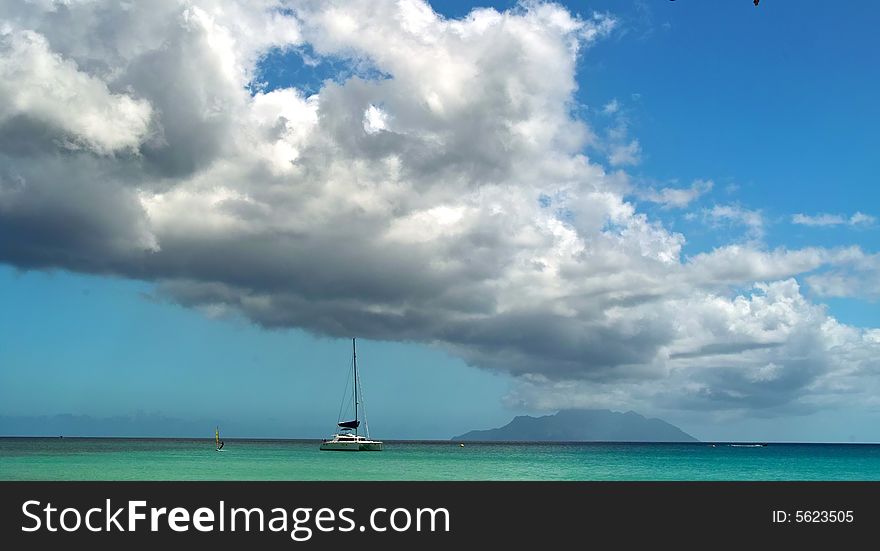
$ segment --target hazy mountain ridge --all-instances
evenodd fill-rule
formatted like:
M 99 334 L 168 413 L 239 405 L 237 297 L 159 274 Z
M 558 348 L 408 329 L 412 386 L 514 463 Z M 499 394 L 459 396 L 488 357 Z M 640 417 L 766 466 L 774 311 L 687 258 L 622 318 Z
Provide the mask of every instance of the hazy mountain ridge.
M 453 440 L 488 441 L 584 441 L 669 442 L 697 442 L 698 440 L 670 423 L 656 418 L 647 418 L 632 411 L 623 413 L 606 410 L 563 410 L 555 414 L 538 417 L 526 416 L 518 416 L 505 426 L 486 430 L 474 430 L 452 438 Z

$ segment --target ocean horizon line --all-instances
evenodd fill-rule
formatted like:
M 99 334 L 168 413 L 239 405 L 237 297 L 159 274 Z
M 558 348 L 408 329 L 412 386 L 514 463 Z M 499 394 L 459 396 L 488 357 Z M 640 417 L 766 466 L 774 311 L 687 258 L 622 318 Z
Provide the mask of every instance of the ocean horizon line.
M 695 441 L 599 440 L 472 440 L 450 439 L 430 439 L 382 438 L 385 443 L 408 443 L 431 444 L 502 445 L 506 444 L 523 445 L 589 445 L 598 444 L 667 445 L 711 446 L 715 445 L 880 445 L 880 442 L 866 441 L 833 441 L 769 440 L 709 440 Z M 212 441 L 214 437 L 194 436 L 138 436 L 102 435 L 98 436 L 84 435 L 0 435 L 0 440 L 57 440 L 61 439 L 94 440 L 125 440 Z M 319 442 L 324 439 L 320 437 L 293 437 L 289 438 L 271 437 L 224 437 L 224 441 L 237 442 Z

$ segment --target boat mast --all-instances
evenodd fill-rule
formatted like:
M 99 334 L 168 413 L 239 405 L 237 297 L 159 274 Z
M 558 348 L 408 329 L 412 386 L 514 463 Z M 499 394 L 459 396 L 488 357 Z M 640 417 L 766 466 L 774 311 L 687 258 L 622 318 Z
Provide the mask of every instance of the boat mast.
M 357 366 L 356 353 L 355 338 L 352 339 L 353 351 L 354 377 L 354 395 L 355 417 L 355 435 L 357 438 L 358 432 L 358 408 L 357 389 L 358 383 Z

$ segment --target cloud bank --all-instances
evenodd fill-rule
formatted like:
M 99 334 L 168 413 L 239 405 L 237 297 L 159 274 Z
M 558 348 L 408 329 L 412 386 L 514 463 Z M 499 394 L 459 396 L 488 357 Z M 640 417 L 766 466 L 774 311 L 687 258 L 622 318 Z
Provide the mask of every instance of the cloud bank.
M 750 240 L 683 258 L 684 238 L 636 209 L 627 174 L 617 168 L 638 162 L 639 141 L 610 135 L 608 167 L 583 153 L 596 136 L 572 108 L 578 58 L 615 28 L 614 18 L 603 13 L 577 17 L 558 5 L 529 2 L 506 12 L 480 8 L 460 19 L 444 19 L 423 2 L 255 2 L 163 0 L 149 3 L 69 2 L 4 3 L 0 13 L 0 261 L 25 269 L 57 268 L 151 280 L 169 300 L 212 313 L 236 312 L 266 327 L 297 327 L 318 334 L 428 343 L 446 348 L 478 367 L 510 373 L 519 381 L 509 400 L 545 410 L 574 405 L 801 412 L 840 403 L 870 403 L 875 394 L 880 332 L 843 325 L 806 297 L 797 277 L 812 273 L 817 288 L 837 295 L 846 279 L 876 270 L 876 258 L 858 249 L 768 249 L 759 242 L 764 230 L 761 213 L 725 204 L 702 212 L 707 221 L 746 226 Z M 308 47 L 307 67 L 343 60 L 350 73 L 324 82 L 315 95 L 295 87 L 271 88 L 257 83 L 261 58 Z M 651 191 L 647 200 L 682 209 L 712 187 L 699 181 L 689 188 Z
M 792 223 L 800 225 L 825 227 L 826 226 L 836 226 L 845 225 L 857 227 L 871 226 L 876 222 L 876 218 L 861 212 L 857 212 L 848 217 L 837 214 L 829 214 L 825 213 L 812 216 L 799 213 L 792 216 Z

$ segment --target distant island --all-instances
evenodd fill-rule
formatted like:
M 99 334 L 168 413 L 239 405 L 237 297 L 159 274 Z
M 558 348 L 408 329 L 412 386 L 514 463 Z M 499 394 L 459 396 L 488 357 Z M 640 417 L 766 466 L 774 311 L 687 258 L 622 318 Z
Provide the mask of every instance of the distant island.
M 499 428 L 484 430 L 474 430 L 452 438 L 452 440 L 477 441 L 595 441 L 618 442 L 698 442 L 697 439 L 671 424 L 656 418 L 647 418 L 632 411 L 623 413 L 606 410 L 562 410 L 555 414 L 540 417 L 518 416 L 505 426 Z

